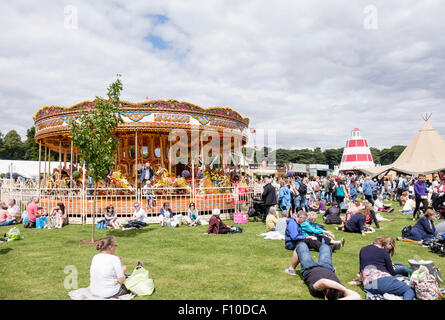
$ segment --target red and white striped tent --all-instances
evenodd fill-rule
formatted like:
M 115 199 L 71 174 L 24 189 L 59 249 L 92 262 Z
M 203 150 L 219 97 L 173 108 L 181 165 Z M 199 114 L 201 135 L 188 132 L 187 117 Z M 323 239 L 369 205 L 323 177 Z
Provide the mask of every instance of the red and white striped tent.
M 340 165 L 339 167 L 339 171 L 358 170 L 364 168 L 368 168 L 375 167 L 369 146 L 367 140 L 361 136 L 361 132 L 358 128 L 354 128 L 351 133 L 351 137 L 347 140 Z

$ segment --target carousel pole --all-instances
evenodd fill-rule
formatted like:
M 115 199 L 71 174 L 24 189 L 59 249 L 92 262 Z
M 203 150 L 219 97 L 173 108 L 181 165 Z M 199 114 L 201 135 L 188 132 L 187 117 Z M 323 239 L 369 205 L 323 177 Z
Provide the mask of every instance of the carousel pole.
M 47 184 L 47 148 L 45 145 L 44 150 L 44 186 L 48 185 Z
M 52 149 L 48 148 L 48 174 L 50 178 L 51 176 L 51 150 Z
M 171 141 L 169 141 L 169 176 L 171 176 Z
M 67 166 L 67 153 L 65 150 L 64 155 L 64 164 L 63 168 L 66 169 L 67 169 L 66 164 Z
M 138 178 L 137 174 L 138 166 L 138 133 L 136 130 L 135 141 L 135 175 L 135 179 L 136 197 L 136 201 L 138 201 Z
M 40 196 L 40 185 L 41 181 L 40 177 L 41 173 L 41 144 L 39 141 L 39 164 L 38 181 L 38 190 Z
M 72 180 L 73 164 L 73 142 L 71 139 L 71 143 L 70 158 L 70 186 L 72 189 Z
M 62 146 L 62 142 L 60 138 L 59 139 L 59 169 L 61 173 L 62 166 L 61 168 L 62 156 L 62 152 L 61 150 Z

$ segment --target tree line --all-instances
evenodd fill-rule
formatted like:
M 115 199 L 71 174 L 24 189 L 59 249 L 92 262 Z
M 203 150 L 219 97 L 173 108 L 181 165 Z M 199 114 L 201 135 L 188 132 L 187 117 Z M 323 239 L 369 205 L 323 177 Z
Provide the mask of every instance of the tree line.
M 5 135 L 0 131 L 0 159 L 11 160 L 31 160 L 38 161 L 39 157 L 39 148 L 38 144 L 34 141 L 35 131 L 35 126 L 27 130 L 26 136 L 26 140 L 23 142 L 21 137 L 15 130 L 11 130 Z
M 302 149 L 290 150 L 281 148 L 276 150 L 268 149 L 263 149 L 262 155 L 269 159 L 275 159 L 278 167 L 283 167 L 285 163 L 316 164 L 327 164 L 332 169 L 340 164 L 343 154 L 344 148 L 330 149 L 326 149 L 322 151 L 320 147 L 313 149 Z M 406 146 L 397 145 L 390 148 L 379 149 L 375 148 L 370 148 L 374 163 L 382 165 L 392 164 L 400 155 L 404 150 Z M 255 162 L 261 162 L 259 158 L 258 159 L 255 154 Z M 247 150 L 247 154 L 251 153 Z

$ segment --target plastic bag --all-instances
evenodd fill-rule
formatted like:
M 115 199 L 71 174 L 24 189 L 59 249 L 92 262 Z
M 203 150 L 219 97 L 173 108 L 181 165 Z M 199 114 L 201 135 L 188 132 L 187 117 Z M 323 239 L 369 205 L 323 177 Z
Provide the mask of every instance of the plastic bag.
M 415 291 L 417 299 L 424 300 L 439 300 L 442 295 L 440 288 L 435 278 L 429 272 L 427 268 L 422 264 L 418 269 L 413 272 L 410 280 L 411 284 Z
M 6 235 L 8 239 L 8 241 L 19 240 L 21 239 L 20 231 L 17 227 L 13 227 L 8 231 Z
M 151 295 L 155 289 L 153 280 L 149 277 L 149 273 L 146 269 L 142 267 L 136 267 L 131 275 L 125 280 L 124 284 L 127 289 L 138 296 Z

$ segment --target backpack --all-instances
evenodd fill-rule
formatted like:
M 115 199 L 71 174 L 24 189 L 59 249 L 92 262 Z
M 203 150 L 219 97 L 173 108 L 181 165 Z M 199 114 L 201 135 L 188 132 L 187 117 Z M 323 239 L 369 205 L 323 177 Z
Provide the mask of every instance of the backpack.
M 410 279 L 411 286 L 414 288 L 416 295 L 417 299 L 424 300 L 438 300 L 442 295 L 440 288 L 435 278 L 431 275 L 426 267 L 422 265 L 415 271 L 413 273 Z
M 403 238 L 405 238 L 411 235 L 411 232 L 412 226 L 407 226 L 403 228 L 401 232 Z
M 299 187 L 298 191 L 300 195 L 305 195 L 307 192 L 307 187 L 302 181 L 299 186 Z

